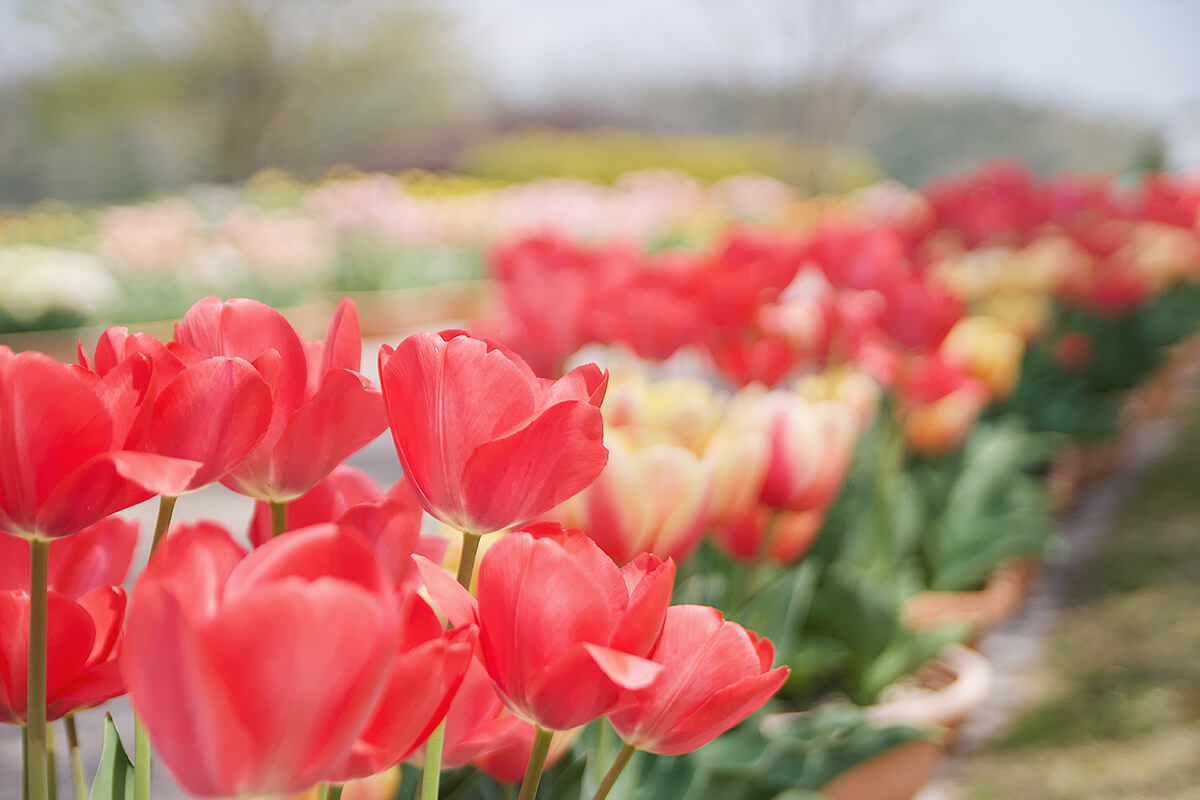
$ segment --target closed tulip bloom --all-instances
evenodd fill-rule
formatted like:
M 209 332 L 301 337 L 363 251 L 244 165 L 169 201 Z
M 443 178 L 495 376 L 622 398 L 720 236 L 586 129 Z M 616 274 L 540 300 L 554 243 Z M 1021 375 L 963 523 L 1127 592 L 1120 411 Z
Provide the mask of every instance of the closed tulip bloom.
M 1019 378 L 1021 362 L 1025 351 L 1025 342 L 1017 332 L 1007 324 L 996 318 L 985 316 L 972 316 L 960 320 L 945 338 L 940 349 L 944 358 L 960 366 L 987 386 L 993 396 L 1001 398 L 1008 396 L 1016 385 Z
M 734 558 L 751 563 L 765 560 L 786 565 L 803 557 L 815 542 L 825 519 L 825 510 L 799 511 L 783 511 L 759 504 L 745 510 L 738 516 L 725 520 L 714 528 L 714 539 L 721 549 Z
M 126 606 L 126 593 L 119 586 L 104 585 L 93 588 L 75 599 L 52 589 L 47 594 L 47 646 L 46 705 L 47 719 L 52 721 L 70 713 L 96 706 L 125 692 L 118 664 L 118 652 Z M 26 723 L 30 616 L 30 593 L 22 589 L 0 589 L 0 723 L 19 724 Z
M 760 497 L 762 502 L 776 508 L 795 511 L 806 511 L 826 508 L 832 503 L 844 483 L 858 438 L 859 428 L 856 413 L 848 404 L 833 402 L 808 402 L 789 392 L 773 391 L 759 396 L 749 408 L 757 424 L 766 431 L 770 448 L 767 470 Z
M 240 358 L 252 363 L 272 387 L 272 414 L 264 436 L 244 460 L 221 481 L 232 490 L 259 499 L 285 503 L 307 492 L 346 458 L 370 442 L 387 427 L 380 392 L 360 371 L 361 338 L 356 309 L 349 299 L 343 300 L 332 318 L 324 341 L 304 342 L 279 312 L 255 300 L 237 299 L 222 303 L 214 297 L 198 301 L 175 327 L 175 352 Z
M 807 376 L 798 381 L 795 388 L 797 395 L 810 402 L 826 401 L 847 404 L 854 412 L 861 430 L 866 430 L 877 416 L 882 394 L 880 384 L 866 372 L 851 368 L 827 369 Z
M 550 514 L 565 525 L 582 529 L 618 564 L 624 564 L 643 553 L 679 560 L 687 557 L 698 543 L 706 522 L 711 478 L 709 465 L 689 450 L 679 445 L 659 443 L 640 448 L 632 446 L 622 436 L 609 436 L 609 463 L 594 483 Z
M 394 590 L 365 541 L 354 530 L 322 524 L 288 533 L 247 554 L 226 531 L 213 523 L 180 526 L 164 542 L 134 587 L 120 666 L 134 707 L 146 726 L 159 757 L 186 791 L 203 798 L 288 794 L 306 789 L 343 764 L 374 712 L 389 675 L 397 645 L 398 623 Z
M 48 601 L 49 623 L 47 694 L 48 719 L 54 720 L 74 711 L 90 708 L 125 692 L 116 660 L 127 598 L 120 586 L 129 568 L 138 535 L 138 522 L 113 517 L 92 525 L 72 536 L 52 541 L 48 547 Z M 0 534 L 0 630 L 5 635 L 0 645 L 0 722 L 24 723 L 26 710 L 30 561 L 29 543 L 16 537 Z
M 0 529 L 24 537 L 54 538 L 69 535 L 120 510 L 190 481 L 199 463 L 128 449 L 126 429 L 102 396 L 111 386 L 76 368 L 32 351 L 15 355 L 6 347 L 0 347 L 0 453 L 4 453 L 0 469 Z
M 661 668 L 644 657 L 657 642 L 672 589 L 674 565 L 646 553 L 620 569 L 591 539 L 577 531 L 563 532 L 561 526 L 545 522 L 500 539 L 481 560 L 477 602 L 443 570 L 423 561 L 422 574 L 435 602 L 453 620 L 475 615 L 479 622 L 481 655 L 498 692 L 513 711 L 547 730 L 565 730 L 585 724 L 611 710 L 632 690 L 648 685 Z
M 739 430 L 735 426 L 726 424 L 720 427 L 708 441 L 704 454 L 705 461 L 709 464 L 712 477 L 708 518 L 714 525 L 738 517 L 757 504 L 769 462 L 770 444 L 764 431 L 752 429 Z
M 652 441 L 669 441 L 686 447 L 697 453 L 702 452 L 720 419 L 724 398 L 716 394 L 706 382 L 691 378 L 674 378 L 646 382 L 638 376 L 628 376 L 610 383 L 602 408 L 607 426 L 631 429 L 631 434 Z
M 942 455 L 958 447 L 966 439 L 979 415 L 989 402 L 989 392 L 982 383 L 959 368 L 940 358 L 932 357 L 919 360 L 913 365 L 899 388 L 897 410 L 901 417 L 907 444 L 913 452 L 931 456 Z
M 429 605 L 413 590 L 401 591 L 401 633 L 384 691 L 377 703 L 371 719 L 354 744 L 346 760 L 330 772 L 325 778 L 338 783 L 375 774 L 397 764 L 423 743 L 442 721 L 473 657 L 475 649 L 476 628 L 468 623 L 447 633 Z
M 389 422 L 402 467 L 427 512 L 460 531 L 479 535 L 505 529 L 540 516 L 592 483 L 607 461 L 600 406 L 608 376 L 592 363 L 576 369 L 557 381 L 539 379 L 520 358 L 502 346 L 455 331 L 411 335 L 394 349 L 384 346 L 380 352 L 380 375 Z
M 774 650 L 772 643 L 723 618 L 719 610 L 707 606 L 681 605 L 669 608 L 661 637 L 651 656 L 664 667 L 651 685 L 635 693 L 635 702 L 607 716 L 625 743 L 659 755 L 678 755 L 698 749 L 757 711 L 783 684 L 790 670 L 785 665 L 772 669 Z

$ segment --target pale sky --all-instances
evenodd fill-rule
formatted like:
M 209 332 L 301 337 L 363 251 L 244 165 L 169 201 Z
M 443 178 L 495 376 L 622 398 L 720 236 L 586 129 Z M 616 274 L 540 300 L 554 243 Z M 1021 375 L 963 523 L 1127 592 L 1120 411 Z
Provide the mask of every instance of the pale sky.
M 1197 0 L 430 0 L 459 22 L 462 57 L 474 63 L 493 91 L 512 102 L 535 103 L 554 97 L 619 93 L 638 86 L 708 80 L 754 83 L 792 81 L 836 59 L 846 59 L 867 75 L 889 84 L 927 90 L 953 89 L 989 91 L 1101 113 L 1131 114 L 1169 125 L 1200 118 L 1200 4 Z M 55 55 L 46 38 L 21 19 L 30 2 L 71 8 L 70 0 L 0 0 L 0 79 L 54 66 Z M 335 0 L 365 8 L 394 0 Z M 169 0 L 202 4 L 218 0 Z

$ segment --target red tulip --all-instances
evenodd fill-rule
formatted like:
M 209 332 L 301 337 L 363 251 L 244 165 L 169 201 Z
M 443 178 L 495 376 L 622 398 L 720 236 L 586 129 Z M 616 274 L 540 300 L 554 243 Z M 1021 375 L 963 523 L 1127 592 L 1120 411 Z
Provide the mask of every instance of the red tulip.
M 197 302 L 176 327 L 175 345 L 180 352 L 192 351 L 209 356 L 241 357 L 254 365 L 272 387 L 273 412 L 265 435 L 245 459 L 221 481 L 235 491 L 262 500 L 289 501 L 307 492 L 347 457 L 374 439 L 386 426 L 380 393 L 360 372 L 361 340 L 356 310 L 350 299 L 344 299 L 333 316 L 324 342 L 303 342 L 280 313 L 254 300 L 237 299 L 222 303 L 214 297 Z
M 444 769 L 454 769 L 469 763 L 501 782 L 516 783 L 522 779 L 534 743 L 535 726 L 507 709 L 495 689 L 481 661 L 477 658 L 471 660 L 461 685 L 454 697 L 447 714 L 442 765 Z M 546 763 L 550 766 L 569 750 L 574 738 L 570 731 L 554 735 Z M 425 761 L 419 751 L 411 761 L 420 765 Z
M 73 712 L 93 707 L 125 692 L 117 659 L 126 604 L 125 591 L 117 586 L 97 586 L 76 599 L 52 590 L 47 593 L 47 675 L 46 679 L 47 719 L 52 721 Z M 0 722 L 23 725 L 26 721 L 30 616 L 30 595 L 26 589 L 2 589 L 0 593 Z
M 372 544 L 380 564 L 396 586 L 407 583 L 416 577 L 411 557 L 415 552 L 439 564 L 444 558 L 448 542 L 439 536 L 421 536 L 422 510 L 408 483 L 402 479 L 386 492 L 362 470 L 343 463 L 313 489 L 287 505 L 285 530 L 289 531 L 317 524 L 331 522 L 354 528 Z M 271 540 L 272 535 L 269 506 L 260 500 L 256 505 L 249 532 L 249 540 L 255 548 Z
M 389 422 L 402 467 L 427 512 L 459 530 L 479 534 L 502 530 L 541 515 L 593 482 L 607 461 L 600 408 L 608 376 L 592 363 L 576 369 L 556 382 L 537 378 L 525 363 L 505 347 L 451 330 L 440 334 L 424 333 L 407 337 L 395 350 L 385 345 L 380 352 L 380 375 Z
M 939 355 L 915 360 L 897 387 L 898 395 L 897 412 L 903 419 L 903 426 L 908 447 L 914 452 L 934 456 L 943 454 L 959 446 L 970 432 L 978 416 L 988 404 L 991 396 L 984 384 Z
M 366 473 L 360 469 L 343 463 L 306 493 L 287 504 L 285 530 L 292 530 L 320 523 L 335 522 L 352 506 L 379 501 L 384 497 L 384 490 Z M 249 540 L 255 548 L 271 540 L 272 532 L 269 504 L 263 501 L 256 501 L 248 535 Z
M 7 347 L 0 347 L 0 475 L 0 529 L 25 537 L 54 538 L 69 535 L 120 510 L 190 481 L 199 466 L 196 462 L 129 450 L 120 422 L 101 396 L 111 385 L 32 350 L 15 356 Z
M 51 541 L 48 546 L 48 588 L 76 601 L 86 593 L 100 586 L 117 586 L 123 583 L 130 567 L 137 542 L 139 525 L 136 520 L 109 517 L 82 530 L 72 536 Z M 30 577 L 30 548 L 28 542 L 15 536 L 0 535 L 0 588 L 29 591 Z
M 782 685 L 790 671 L 786 665 L 771 669 L 775 649 L 769 640 L 759 638 L 736 623 L 724 621 L 721 612 L 708 606 L 680 605 L 669 608 L 661 637 L 651 656 L 664 667 L 652 684 L 636 692 L 634 704 L 609 714 L 609 719 L 625 743 L 660 755 L 677 755 L 700 748 L 759 709 Z
M 825 510 L 795 511 L 783 511 L 760 504 L 746 510 L 738 516 L 719 524 L 714 531 L 714 538 L 723 551 L 737 559 L 749 562 L 765 560 L 780 564 L 789 564 L 803 557 L 815 542 L 825 519 Z
M 378 773 L 397 764 L 423 743 L 444 718 L 475 651 L 476 628 L 466 624 L 446 633 L 431 607 L 413 590 L 401 593 L 401 636 L 383 694 L 376 705 L 372 717 L 354 745 L 345 761 L 331 771 L 325 778 L 338 783 Z
M 368 545 L 355 531 L 333 525 L 321 525 L 291 532 L 247 554 L 224 529 L 209 522 L 182 527 L 165 540 L 133 590 L 121 667 L 134 707 L 145 723 L 156 751 L 183 789 L 204 797 L 287 794 L 308 788 L 342 764 L 372 715 L 390 672 L 398 635 L 395 593 Z
M 80 345 L 80 366 L 92 371 L 102 382 L 117 385 L 109 400 L 119 409 L 124 406 L 128 421 L 128 444 L 133 449 L 197 461 L 200 465 L 191 478 L 162 493 L 175 496 L 202 488 L 224 477 L 247 457 L 265 434 L 272 415 L 271 390 L 253 365 L 241 358 L 205 357 L 176 345 L 173 350 L 145 334 L 130 334 L 125 327 L 107 329 L 98 343 L 93 363 Z M 146 372 L 144 383 L 133 378 L 140 371 Z
M 436 603 L 453 619 L 478 618 L 481 654 L 495 686 L 511 710 L 545 729 L 564 730 L 577 727 L 610 711 L 632 690 L 648 685 L 661 668 L 644 658 L 658 639 L 672 588 L 675 563 L 646 554 L 619 569 L 586 535 L 547 522 L 501 539 L 484 555 L 478 579 L 478 603 L 445 572 L 424 560 L 421 572 Z

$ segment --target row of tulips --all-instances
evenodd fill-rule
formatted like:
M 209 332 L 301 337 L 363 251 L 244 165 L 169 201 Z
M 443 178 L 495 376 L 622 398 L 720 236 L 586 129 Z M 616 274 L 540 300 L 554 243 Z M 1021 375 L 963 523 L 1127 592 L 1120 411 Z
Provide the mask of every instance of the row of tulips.
M 788 668 L 773 666 L 773 646 L 705 605 L 670 605 L 676 563 L 633 543 L 615 560 L 587 535 L 550 521 L 533 523 L 588 487 L 607 467 L 602 411 L 609 376 L 590 364 L 553 381 L 538 378 L 520 358 L 500 345 L 456 331 L 414 335 L 380 352 L 380 388 L 358 372 L 361 343 L 353 303 L 342 303 L 323 341 L 304 342 L 277 311 L 253 301 L 208 299 L 191 308 L 168 343 L 119 328 L 106 331 L 92 354 L 80 347 L 79 364 L 61 364 L 39 353 L 0 350 L 5 460 L 0 505 L 4 531 L 4 720 L 25 726 L 27 796 L 47 798 L 46 724 L 112 698 L 127 691 L 138 717 L 133 774 L 137 798 L 148 797 L 151 747 L 182 787 L 200 797 L 284 795 L 322 783 L 327 794 L 411 758 L 426 764 L 422 797 L 437 797 L 439 766 L 472 763 L 508 782 L 523 776 L 522 798 L 533 798 L 557 731 L 567 732 L 605 715 L 625 743 L 615 767 L 596 793 L 603 797 L 635 749 L 673 755 L 697 749 L 756 710 L 783 684 Z M 216 523 L 169 526 L 177 498 L 217 481 L 258 501 L 246 549 Z M 341 461 L 390 426 L 406 478 L 387 492 Z M 129 569 L 138 530 L 113 513 L 156 495 L 162 499 L 150 557 L 127 598 L 120 585 Z M 461 533 L 456 578 L 442 568 L 448 540 L 421 535 L 421 510 Z M 525 526 L 489 545 L 473 582 L 475 556 L 483 535 Z

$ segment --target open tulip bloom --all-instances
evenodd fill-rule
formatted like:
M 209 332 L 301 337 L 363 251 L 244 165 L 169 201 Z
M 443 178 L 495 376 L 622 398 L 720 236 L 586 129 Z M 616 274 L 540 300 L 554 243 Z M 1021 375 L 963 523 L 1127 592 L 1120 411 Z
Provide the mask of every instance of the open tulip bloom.
M 607 461 L 600 408 L 608 375 L 590 363 L 555 381 L 538 378 L 525 362 L 505 347 L 455 331 L 411 335 L 394 349 L 385 346 L 379 354 L 380 376 L 388 420 L 402 467 L 427 512 L 458 530 L 477 535 L 498 531 L 532 520 L 588 486 L 599 474 Z

